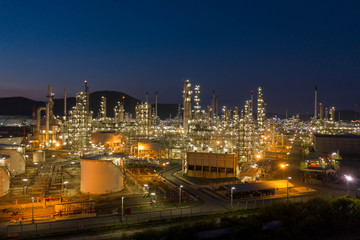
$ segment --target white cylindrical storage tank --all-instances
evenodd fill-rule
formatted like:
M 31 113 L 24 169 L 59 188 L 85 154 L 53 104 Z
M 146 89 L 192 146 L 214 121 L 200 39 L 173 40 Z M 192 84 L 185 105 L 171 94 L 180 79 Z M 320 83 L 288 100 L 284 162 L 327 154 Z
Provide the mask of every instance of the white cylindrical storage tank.
M 19 152 L 14 149 L 1 149 L 0 152 L 0 154 L 8 155 L 11 157 L 4 159 L 6 165 L 8 169 L 12 175 L 16 175 L 21 174 L 25 172 L 25 168 L 26 162 L 23 154 Z
M 5 166 L 0 166 L 0 197 L 4 196 L 5 195 L 9 192 L 10 186 L 10 176 L 8 171 Z
M 96 156 L 91 158 L 81 158 L 81 183 L 80 190 L 82 193 L 93 194 L 103 194 L 121 191 L 123 188 L 123 175 L 121 167 L 115 165 L 112 160 L 106 159 L 102 156 Z
M 45 152 L 40 150 L 38 151 L 34 151 L 33 154 L 33 163 L 38 163 L 45 162 Z

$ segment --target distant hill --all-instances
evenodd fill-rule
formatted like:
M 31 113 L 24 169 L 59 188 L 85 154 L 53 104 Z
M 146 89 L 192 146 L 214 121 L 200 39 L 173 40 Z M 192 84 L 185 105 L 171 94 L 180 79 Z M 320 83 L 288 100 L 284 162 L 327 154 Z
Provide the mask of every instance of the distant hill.
M 113 91 L 98 91 L 90 93 L 90 110 L 93 111 L 93 117 L 97 117 L 99 112 L 101 97 L 105 96 L 107 100 L 107 117 L 114 117 L 114 108 L 117 104 L 117 102 L 122 100 L 123 96 L 125 97 L 124 101 L 125 105 L 125 112 L 130 113 L 135 117 L 135 107 L 138 102 L 142 101 L 122 92 Z M 31 116 L 33 108 L 44 107 L 46 106 L 46 102 L 42 101 L 37 101 L 30 99 L 22 97 L 8 97 L 6 98 L 0 98 L 0 115 L 20 115 Z M 170 116 L 175 117 L 178 111 L 178 104 L 158 104 L 158 114 L 161 119 L 167 118 Z M 64 112 L 64 99 L 54 99 L 54 114 L 57 116 L 62 116 Z M 68 97 L 67 100 L 67 111 L 71 110 L 75 106 L 76 102 L 76 97 Z
M 41 106 L 45 106 L 45 103 L 40 101 L 35 101 L 27 98 L 21 97 L 9 97 L 5 98 L 0 98 L 0 115 L 22 115 L 31 116 L 33 107 L 37 108 Z
M 125 111 L 135 117 L 135 107 L 137 103 L 142 101 L 127 94 L 116 91 L 97 91 L 90 94 L 90 108 L 93 113 L 93 117 L 97 117 L 99 112 L 101 97 L 104 96 L 107 98 L 107 117 L 114 117 L 114 108 L 119 100 L 120 102 L 125 95 L 124 103 L 125 101 Z M 0 115 L 20 115 L 31 116 L 33 107 L 36 109 L 39 107 L 45 107 L 46 102 L 34 100 L 22 97 L 9 97 L 5 98 L 0 98 Z M 178 104 L 164 104 L 158 103 L 158 116 L 162 119 L 166 119 L 170 117 L 174 118 L 177 115 L 179 106 Z M 339 118 L 344 121 L 349 121 L 357 119 L 360 119 L 360 113 L 352 110 L 339 110 L 335 112 L 335 118 L 337 122 Z M 54 99 L 54 114 L 58 116 L 62 116 L 64 111 L 64 99 Z M 71 110 L 75 105 L 76 99 L 70 96 L 67 100 L 67 111 Z M 314 116 L 311 114 L 300 114 L 300 120 L 309 120 Z M 267 118 L 273 118 L 275 115 L 280 118 L 285 118 L 285 114 L 267 113 Z M 151 107 L 154 109 L 154 105 Z M 287 116 L 291 118 L 291 115 Z
M 359 120 L 360 118 L 360 112 L 356 112 L 352 110 L 338 110 L 336 111 L 335 112 L 335 120 L 338 121 L 340 120 L 345 121 Z M 311 119 L 315 115 L 311 114 L 299 114 L 299 116 L 300 120 L 307 121 Z M 274 116 L 278 116 L 277 117 L 282 119 L 286 118 L 284 114 L 268 113 L 267 113 L 267 118 L 273 118 Z M 288 115 L 288 117 L 294 116 L 292 115 Z M 328 117 L 330 117 L 330 114 L 328 114 Z

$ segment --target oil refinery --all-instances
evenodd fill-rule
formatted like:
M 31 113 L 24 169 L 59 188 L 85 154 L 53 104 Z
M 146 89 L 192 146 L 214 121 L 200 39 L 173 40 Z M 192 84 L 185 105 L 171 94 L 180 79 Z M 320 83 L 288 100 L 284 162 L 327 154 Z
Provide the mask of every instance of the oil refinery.
M 84 81 L 84 90 L 76 93 L 76 105 L 67 111 L 67 92 L 64 88 L 63 116 L 54 116 L 54 89 L 49 85 L 46 106 L 39 107 L 34 113 L 30 131 L 24 136 L 3 136 L 0 140 L 0 219 L 7 235 L 12 236 L 10 230 L 17 236 L 26 233 L 16 227 L 26 224 L 38 224 L 48 222 L 54 228 L 57 222 L 83 218 L 90 219 L 111 218 L 115 225 L 132 222 L 151 221 L 151 212 L 160 211 L 160 219 L 166 215 L 163 211 L 170 209 L 170 217 L 176 216 L 171 211 L 178 210 L 181 217 L 187 209 L 193 214 L 203 207 L 219 211 L 230 210 L 245 204 L 261 201 L 266 204 L 278 199 L 283 200 L 292 197 L 294 202 L 305 197 L 326 194 L 323 190 L 311 186 L 312 181 L 340 182 L 345 168 L 341 160 L 359 156 L 360 132 L 359 122 L 335 121 L 335 108 L 318 102 L 318 90 L 315 86 L 314 115 L 310 121 L 300 120 L 299 115 L 282 118 L 268 118 L 266 113 L 267 107 L 261 86 L 255 91 L 250 91 L 242 107 L 229 108 L 225 106 L 219 107 L 219 95 L 214 90 L 208 105 L 204 108 L 200 96 L 200 85 L 195 85 L 189 80 L 183 80 L 182 108 L 174 118 L 162 119 L 158 116 L 158 92 L 151 103 L 147 92 L 145 102 L 139 101 L 134 109 L 135 117 L 125 111 L 125 96 L 119 99 L 114 109 L 108 109 L 106 96 L 102 96 L 97 117 L 90 110 L 89 88 L 88 81 Z M 342 195 L 344 189 L 331 194 Z M 109 111 L 114 111 L 113 117 L 108 116 Z M 356 190 L 347 188 L 350 194 Z M 148 217 L 142 220 L 143 214 Z

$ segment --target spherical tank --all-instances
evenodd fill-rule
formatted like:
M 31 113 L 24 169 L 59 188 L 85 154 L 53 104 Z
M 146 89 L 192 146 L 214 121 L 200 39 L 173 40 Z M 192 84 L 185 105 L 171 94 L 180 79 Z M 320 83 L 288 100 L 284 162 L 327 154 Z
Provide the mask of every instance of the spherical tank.
M 45 162 L 45 152 L 40 150 L 41 151 L 34 151 L 33 154 L 33 162 L 36 163 Z
M 6 167 L 0 167 L 0 197 L 4 196 L 5 195 L 9 192 L 10 186 L 10 176 L 8 170 L 7 171 Z
M 5 163 L 8 169 L 13 175 L 17 175 L 25 172 L 25 168 L 26 162 L 24 157 L 23 154 L 22 154 L 14 149 L 1 149 L 0 152 L 0 154 L 8 155 L 11 157 L 7 159 L 5 159 Z
M 80 190 L 82 193 L 97 194 L 102 194 L 120 191 L 123 189 L 123 175 L 120 167 L 115 165 L 112 160 L 85 159 L 81 159 L 81 183 Z

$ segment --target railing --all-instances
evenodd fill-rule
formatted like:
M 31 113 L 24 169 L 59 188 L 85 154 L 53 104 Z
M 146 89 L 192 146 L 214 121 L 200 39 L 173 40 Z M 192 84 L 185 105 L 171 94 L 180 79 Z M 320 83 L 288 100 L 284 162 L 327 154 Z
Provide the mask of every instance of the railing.
M 307 196 L 295 196 L 287 198 L 261 199 L 245 201 L 234 201 L 232 208 L 229 204 L 227 208 L 228 209 L 211 207 L 205 207 L 179 208 L 145 212 L 137 212 L 129 215 L 125 215 L 123 221 L 121 214 L 108 215 L 92 217 L 72 219 L 67 219 L 50 222 L 44 222 L 25 224 L 20 224 L 4 226 L 0 226 L 0 232 L 3 237 L 28 237 L 34 235 L 41 235 L 61 233 L 75 231 L 79 231 L 97 228 L 110 227 L 117 227 L 126 226 L 129 224 L 133 225 L 152 222 L 150 221 L 169 220 L 182 217 L 189 217 L 213 214 L 218 214 L 239 210 L 254 209 L 270 205 L 274 203 L 283 203 L 292 202 L 296 203 L 308 201 L 316 196 L 314 195 L 309 195 Z M 331 198 L 336 196 L 327 196 Z

